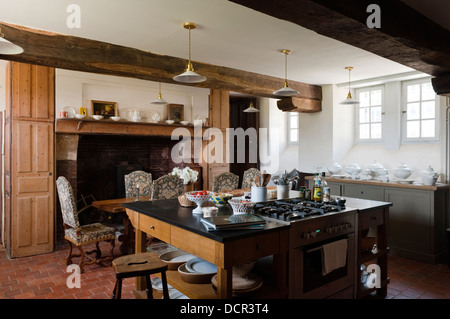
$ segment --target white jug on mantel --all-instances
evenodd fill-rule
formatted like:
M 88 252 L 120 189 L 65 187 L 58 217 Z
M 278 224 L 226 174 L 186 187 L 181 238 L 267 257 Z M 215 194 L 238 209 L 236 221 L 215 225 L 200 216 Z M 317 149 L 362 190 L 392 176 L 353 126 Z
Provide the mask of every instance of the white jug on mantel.
M 134 110 L 132 114 L 132 121 L 138 122 L 137 121 L 141 120 L 141 115 L 139 110 Z

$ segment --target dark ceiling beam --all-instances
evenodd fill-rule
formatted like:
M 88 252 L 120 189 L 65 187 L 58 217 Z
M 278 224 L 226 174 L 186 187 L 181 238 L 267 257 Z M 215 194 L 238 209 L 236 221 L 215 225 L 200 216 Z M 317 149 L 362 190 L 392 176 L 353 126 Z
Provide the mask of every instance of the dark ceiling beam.
M 440 86 L 438 92 L 435 83 L 448 83 L 448 81 L 439 81 L 439 77 L 448 77 L 450 73 L 450 32 L 398 0 L 280 0 L 276 1 L 268 0 L 228 0 L 233 2 L 277 18 L 291 22 L 316 32 L 320 34 L 371 52 L 380 56 L 436 77 L 432 82 L 437 94 L 450 95 L 450 85 L 444 87 Z M 381 28 L 369 28 L 366 22 L 371 12 L 367 12 L 367 8 L 372 3 L 379 4 L 381 11 Z
M 158 54 L 88 39 L 58 34 L 0 22 L 0 26 L 5 37 L 24 49 L 24 53 L 17 55 L 0 55 L 0 59 L 78 71 L 136 78 L 164 83 L 181 84 L 173 80 L 174 76 L 181 73 L 186 69 L 187 60 Z M 193 61 L 194 67 L 197 72 L 207 77 L 207 81 L 197 84 L 192 84 L 192 86 L 231 91 L 262 97 L 280 98 L 272 94 L 274 90 L 282 86 L 284 79 Z M 289 81 L 289 86 L 301 93 L 297 96 L 293 97 L 292 101 L 303 107 L 295 110 L 298 111 L 317 112 L 321 111 L 322 90 L 320 86 L 294 81 Z

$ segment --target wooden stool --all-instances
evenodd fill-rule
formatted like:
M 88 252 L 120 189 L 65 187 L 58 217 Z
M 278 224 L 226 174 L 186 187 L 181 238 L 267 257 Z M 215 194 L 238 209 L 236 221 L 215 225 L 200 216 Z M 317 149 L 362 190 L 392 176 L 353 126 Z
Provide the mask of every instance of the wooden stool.
M 125 278 L 141 276 L 145 276 L 146 280 L 146 289 L 147 299 L 153 299 L 152 288 L 150 277 L 151 274 L 160 273 L 162 282 L 164 299 L 169 299 L 168 288 L 166 276 L 166 272 L 168 268 L 167 264 L 160 260 L 158 256 L 153 253 L 147 252 L 122 256 L 117 258 L 112 261 L 112 266 L 116 273 L 116 282 L 111 299 L 121 299 L 122 278 Z

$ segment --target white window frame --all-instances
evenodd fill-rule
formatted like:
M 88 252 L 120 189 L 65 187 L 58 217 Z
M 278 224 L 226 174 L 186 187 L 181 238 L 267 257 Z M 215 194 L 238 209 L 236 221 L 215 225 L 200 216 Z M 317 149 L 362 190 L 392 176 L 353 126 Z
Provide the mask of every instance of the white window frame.
M 377 90 L 381 90 L 382 97 L 381 100 L 381 138 L 377 138 L 361 139 L 360 136 L 360 104 L 355 105 L 355 144 L 380 144 L 384 142 L 384 125 L 385 127 L 384 118 L 384 114 L 385 94 L 384 85 L 377 85 L 375 86 L 371 86 L 359 88 L 355 90 L 355 98 L 359 101 L 359 94 L 362 92 L 372 91 Z
M 288 145 L 298 145 L 299 143 L 299 113 L 297 112 L 287 112 L 287 141 Z M 297 126 L 296 128 L 292 128 L 291 125 L 291 118 L 293 117 L 297 117 Z M 296 137 L 297 135 L 297 141 L 292 141 L 291 138 L 291 131 L 295 131 L 297 132 Z
M 435 124 L 435 137 L 429 137 L 407 138 L 406 129 L 407 131 L 407 85 L 420 84 L 431 82 L 431 77 L 427 77 L 429 78 L 424 78 L 402 82 L 402 108 L 401 106 L 402 114 L 401 124 L 402 126 L 401 130 L 402 138 L 402 144 L 425 143 L 436 143 L 440 141 L 440 117 L 439 100 L 439 96 L 435 93 L 435 118 L 434 116 Z M 422 99 L 419 100 L 422 102 Z

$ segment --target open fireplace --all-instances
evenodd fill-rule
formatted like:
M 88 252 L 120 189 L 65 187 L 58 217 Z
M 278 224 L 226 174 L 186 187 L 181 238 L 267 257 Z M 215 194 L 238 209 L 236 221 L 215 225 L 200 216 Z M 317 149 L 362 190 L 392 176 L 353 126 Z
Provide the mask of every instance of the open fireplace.
M 97 200 L 125 197 L 124 180 L 125 175 L 135 170 L 142 170 L 151 173 L 154 180 L 172 171 L 174 167 L 185 167 L 184 163 L 178 164 L 171 161 L 171 150 L 178 141 L 173 140 L 169 137 L 89 134 L 85 135 L 67 134 L 57 134 L 57 158 L 56 177 L 63 175 L 69 180 L 73 188 L 75 197 L 78 201 L 83 196 L 92 195 Z M 92 208 L 83 218 L 85 222 L 98 221 L 107 221 L 120 222 L 120 218 L 111 220 L 114 217 Z M 58 200 L 57 202 L 57 244 L 63 243 L 64 234 Z M 202 185 L 202 176 L 201 167 L 193 162 L 190 167 L 199 171 L 199 179 L 198 184 Z

